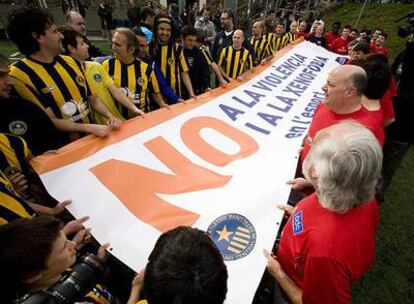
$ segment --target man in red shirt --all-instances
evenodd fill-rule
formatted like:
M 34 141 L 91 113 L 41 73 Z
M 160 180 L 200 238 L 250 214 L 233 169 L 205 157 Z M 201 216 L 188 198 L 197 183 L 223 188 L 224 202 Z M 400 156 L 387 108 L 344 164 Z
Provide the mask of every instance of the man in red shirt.
M 384 45 L 387 35 L 386 33 L 382 31 L 381 33 L 377 35 L 376 39 L 370 43 L 370 49 L 372 53 L 376 54 L 380 54 L 386 57 L 388 57 L 388 50 Z
M 328 32 L 325 36 L 328 48 L 328 49 L 332 49 L 332 44 L 335 39 L 340 37 L 339 31 L 341 27 L 341 23 L 338 21 L 337 21 L 332 24 L 332 32 Z
M 302 37 L 307 38 L 308 34 L 309 33 L 306 33 L 307 26 L 307 22 L 305 21 L 301 21 L 299 24 L 297 35 L 300 37 Z
M 334 40 L 331 45 L 331 51 L 337 53 L 337 54 L 346 55 L 348 54 L 348 50 L 347 46 L 350 41 L 350 38 L 351 26 L 347 25 L 343 28 L 342 33 L 342 35 Z
M 268 271 L 275 279 L 292 303 L 351 303 L 351 284 L 360 279 L 364 273 L 368 271 L 372 264 L 375 250 L 375 237 L 379 220 L 378 206 L 374 196 L 375 188 L 381 172 L 382 150 L 372 133 L 356 122 L 348 121 L 337 124 L 319 132 L 315 138 L 311 151 L 303 166 L 306 177 L 318 191 L 299 202 L 295 208 L 288 206 L 281 206 L 290 217 L 283 229 L 280 242 L 275 255 L 265 251 Z
M 313 139 L 317 132 L 332 125 L 344 120 L 354 120 L 360 123 L 369 129 L 375 136 L 382 147 L 385 137 L 382 122 L 378 121 L 367 109 L 362 106 L 361 101 L 362 95 L 367 85 L 367 78 L 366 73 L 363 68 L 353 65 L 344 65 L 336 68 L 329 74 L 327 81 L 323 88 L 325 94 L 325 98 L 323 102 L 317 110 L 311 124 L 301 155 L 302 162 L 304 161 L 310 149 Z

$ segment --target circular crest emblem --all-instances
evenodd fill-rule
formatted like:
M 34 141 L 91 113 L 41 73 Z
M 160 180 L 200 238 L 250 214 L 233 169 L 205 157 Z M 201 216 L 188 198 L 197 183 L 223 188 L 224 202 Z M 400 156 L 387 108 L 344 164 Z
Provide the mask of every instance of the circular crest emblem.
M 254 248 L 256 241 L 256 233 L 255 229 L 249 220 L 245 217 L 239 214 L 232 213 L 223 215 L 214 220 L 210 225 L 207 232 L 218 248 L 222 255 L 225 261 L 230 261 L 240 259 L 248 255 Z
M 27 126 L 26 122 L 20 120 L 16 120 L 9 123 L 9 132 L 15 135 L 20 136 L 25 134 L 27 130 Z
M 61 107 L 61 109 L 62 113 L 68 116 L 73 116 L 77 111 L 77 107 L 75 103 L 71 101 L 67 102 Z
M 85 78 L 83 76 L 79 75 L 77 76 L 76 77 L 76 82 L 81 86 L 85 86 Z
M 7 178 L 9 178 L 16 173 L 20 173 L 22 171 L 18 168 L 13 166 L 11 166 L 7 167 L 4 171 L 4 175 L 5 174 Z
M 141 77 L 140 76 L 137 80 L 137 84 L 142 87 L 143 86 L 145 82 L 143 78 Z
M 175 62 L 174 61 L 173 58 L 168 58 L 168 64 L 171 65 Z
M 246 61 L 244 59 L 240 59 L 240 63 L 242 64 Z
M 101 75 L 97 74 L 95 74 L 94 73 L 93 78 L 96 82 L 101 82 L 102 80 L 102 79 Z

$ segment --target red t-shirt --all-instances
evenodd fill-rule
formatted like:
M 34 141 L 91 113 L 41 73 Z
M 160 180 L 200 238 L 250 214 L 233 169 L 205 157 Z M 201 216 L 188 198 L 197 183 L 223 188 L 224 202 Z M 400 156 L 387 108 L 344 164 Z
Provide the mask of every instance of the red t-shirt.
M 337 53 L 337 54 L 346 55 L 348 54 L 348 49 L 347 47 L 349 40 L 345 40 L 341 37 L 337 37 L 332 43 L 331 47 L 331 51 Z
M 306 38 L 308 35 L 308 33 L 302 32 L 297 32 L 298 37 L 302 37 Z
M 386 57 L 388 57 L 388 49 L 384 47 L 383 46 L 378 48 L 375 43 L 376 42 L 370 42 L 370 49 L 372 53 L 384 55 Z
M 332 45 L 333 41 L 341 36 L 338 32 L 338 34 L 334 34 L 333 32 L 327 32 L 325 36 L 328 48 L 330 50 L 332 49 Z
M 375 199 L 361 206 L 342 214 L 331 211 L 322 207 L 315 193 L 300 201 L 283 229 L 280 243 L 278 247 L 276 256 L 286 274 L 302 289 L 302 300 L 303 304 L 316 303 L 350 303 L 351 295 L 351 284 L 359 279 L 370 267 L 373 261 L 375 249 L 375 234 L 377 230 L 379 219 L 379 213 L 377 203 Z
M 359 110 L 355 112 L 348 114 L 337 114 L 329 109 L 324 104 L 320 104 L 316 111 L 310 126 L 308 134 L 301 155 L 302 164 L 309 152 L 311 146 L 311 142 L 317 132 L 341 121 L 348 120 L 354 120 L 360 123 L 372 131 L 375 136 L 379 142 L 382 147 L 385 140 L 385 133 L 383 127 L 383 123 L 382 112 L 381 115 L 382 116 L 374 115 L 372 110 L 372 112 L 363 107 Z
M 394 120 L 395 118 L 395 113 L 393 103 L 393 97 L 397 95 L 397 90 L 396 81 L 394 77 L 392 75 L 390 84 L 385 94 L 380 101 L 381 106 L 383 114 L 383 119 L 386 120 Z

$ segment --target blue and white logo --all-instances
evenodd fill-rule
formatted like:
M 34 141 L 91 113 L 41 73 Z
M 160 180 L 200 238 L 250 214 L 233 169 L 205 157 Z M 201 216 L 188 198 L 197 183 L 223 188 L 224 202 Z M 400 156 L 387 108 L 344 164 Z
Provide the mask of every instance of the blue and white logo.
M 348 60 L 348 58 L 346 57 L 338 57 L 334 60 L 337 62 L 342 65 L 344 65 Z
M 214 220 L 208 229 L 208 233 L 220 251 L 225 261 L 237 260 L 246 256 L 253 250 L 256 242 L 256 233 L 255 229 L 249 220 L 240 214 L 231 213 L 233 214 L 226 214 Z
M 302 210 L 295 214 L 294 213 L 292 220 L 292 224 L 293 234 L 296 235 L 304 231 L 303 222 L 303 212 Z

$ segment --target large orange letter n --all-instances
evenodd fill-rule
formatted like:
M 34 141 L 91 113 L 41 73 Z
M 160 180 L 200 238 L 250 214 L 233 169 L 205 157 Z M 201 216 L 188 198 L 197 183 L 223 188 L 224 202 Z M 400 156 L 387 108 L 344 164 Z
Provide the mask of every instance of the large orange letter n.
M 157 137 L 143 144 L 150 151 L 174 173 L 168 174 L 152 170 L 134 163 L 111 159 L 90 169 L 93 174 L 138 218 L 160 231 L 164 232 L 181 225 L 192 226 L 199 217 L 199 215 L 171 204 L 160 198 L 157 194 L 176 194 L 204 190 L 223 186 L 230 181 L 231 176 L 224 176 L 193 163 L 161 137 Z M 223 133 L 231 138 L 243 148 L 246 143 L 246 137 L 231 136 L 242 132 L 231 127 L 223 122 L 219 124 L 213 119 L 206 119 L 206 123 L 213 123 L 215 130 L 220 131 L 224 127 Z M 234 156 L 233 160 L 243 158 L 257 150 L 257 143 L 246 134 L 248 143 L 253 143 L 254 149 L 250 144 L 250 153 L 244 153 Z M 186 123 L 187 127 L 192 120 L 200 128 L 200 121 L 195 118 Z M 237 131 L 230 134 L 228 130 L 229 127 Z M 223 158 L 225 155 L 228 163 L 230 157 L 223 153 Z M 184 142 L 188 144 L 188 140 L 183 138 Z M 239 142 L 242 137 L 245 142 Z M 205 124 L 206 128 L 212 127 Z M 215 156 L 219 156 L 216 151 Z

